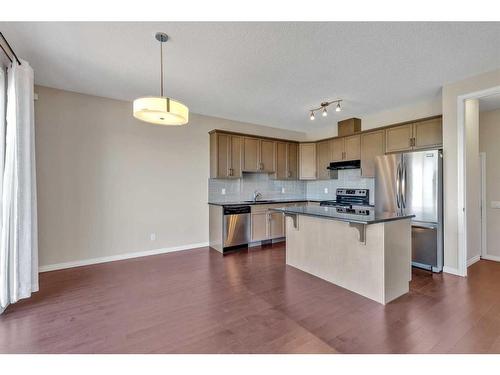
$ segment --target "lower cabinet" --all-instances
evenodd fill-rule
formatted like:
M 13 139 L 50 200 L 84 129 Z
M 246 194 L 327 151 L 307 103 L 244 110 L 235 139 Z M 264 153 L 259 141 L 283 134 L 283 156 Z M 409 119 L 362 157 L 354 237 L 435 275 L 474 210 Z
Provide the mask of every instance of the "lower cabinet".
M 281 238 L 285 236 L 285 222 L 284 215 L 279 212 L 270 211 L 270 208 L 283 207 L 296 204 L 273 204 L 267 205 L 255 205 L 251 207 L 251 242 L 275 239 Z
M 284 225 L 284 216 L 282 213 L 276 212 L 269 212 L 268 215 L 269 224 L 268 228 L 269 232 L 269 238 L 271 239 L 283 237 L 285 236 Z
M 252 242 L 255 241 L 260 241 L 268 239 L 268 230 L 267 232 L 268 221 L 267 214 L 268 216 L 267 210 L 260 212 L 251 212 L 251 237 Z

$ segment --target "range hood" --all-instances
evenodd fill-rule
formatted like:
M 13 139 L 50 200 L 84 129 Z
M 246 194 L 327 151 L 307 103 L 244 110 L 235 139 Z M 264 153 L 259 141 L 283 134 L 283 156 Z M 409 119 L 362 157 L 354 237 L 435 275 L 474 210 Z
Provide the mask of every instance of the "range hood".
M 348 160 L 350 161 L 332 162 L 331 162 L 327 169 L 332 170 L 338 170 L 355 169 L 359 169 L 361 168 L 360 164 L 360 160 Z

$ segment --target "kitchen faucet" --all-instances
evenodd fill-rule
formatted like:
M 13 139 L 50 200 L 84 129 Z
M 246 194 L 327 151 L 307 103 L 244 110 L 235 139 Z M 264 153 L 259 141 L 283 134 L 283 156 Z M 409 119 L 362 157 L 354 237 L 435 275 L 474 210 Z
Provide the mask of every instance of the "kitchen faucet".
M 258 199 L 259 198 L 263 197 L 262 196 L 262 194 L 257 190 L 255 190 L 253 194 L 253 199 L 255 203 Z

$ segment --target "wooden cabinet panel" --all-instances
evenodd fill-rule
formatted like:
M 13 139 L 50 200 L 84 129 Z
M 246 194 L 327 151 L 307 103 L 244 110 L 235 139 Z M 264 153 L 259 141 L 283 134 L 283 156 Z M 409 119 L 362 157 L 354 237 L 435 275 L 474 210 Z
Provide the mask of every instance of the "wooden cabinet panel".
M 256 138 L 244 137 L 243 150 L 243 171 L 252 172 L 256 172 L 260 171 L 259 150 L 259 146 L 260 140 Z
M 275 162 L 276 142 L 267 140 L 260 140 L 260 172 L 275 172 Z
M 349 136 L 344 138 L 344 160 L 359 160 L 360 158 L 360 135 L 355 135 L 353 136 Z
M 295 180 L 299 179 L 298 178 L 298 144 L 294 143 L 288 143 L 287 145 L 288 151 L 287 153 L 288 179 Z
M 344 152 L 344 138 L 336 138 L 331 140 L 331 161 L 334 162 L 341 161 L 343 160 Z
M 361 131 L 361 119 L 357 118 L 352 118 L 341 121 L 338 122 L 338 136 L 340 137 L 344 136 L 348 136 Z
M 317 165 L 316 160 L 316 143 L 301 143 L 299 147 L 299 179 L 304 180 L 316 180 L 316 169 Z
M 268 238 L 270 239 L 274 239 L 282 237 L 285 235 L 284 230 L 284 217 L 282 213 L 276 212 L 271 212 L 268 214 L 269 224 L 269 229 Z
M 218 137 L 218 178 L 229 178 L 229 171 L 230 157 L 229 153 L 230 147 L 230 136 L 221 133 Z
M 330 179 L 330 172 L 327 168 L 331 161 L 331 140 L 319 142 L 316 144 L 317 160 L 317 179 Z
M 406 124 L 404 125 L 398 126 L 391 128 L 386 129 L 385 139 L 386 145 L 386 153 L 392 152 L 405 151 L 412 149 L 411 144 L 411 140 L 413 132 L 413 124 Z
M 230 157 L 229 158 L 230 163 L 229 164 L 229 176 L 232 178 L 241 178 L 242 174 L 241 173 L 241 155 L 243 147 L 242 146 L 242 141 L 241 137 L 233 136 L 232 134 L 230 145 L 231 143 L 231 148 L 229 153 Z
M 415 123 L 413 125 L 414 149 L 421 149 L 434 147 L 438 147 L 442 145 L 442 121 L 441 117 L 436 119 L 433 119 Z
M 276 147 L 276 167 L 275 178 L 279 180 L 283 180 L 288 178 L 288 168 L 287 157 L 288 149 L 287 151 L 288 144 L 284 142 L 277 142 Z
M 384 154 L 385 150 L 384 140 L 385 136 L 385 131 L 381 130 L 382 131 L 375 131 L 370 133 L 366 133 L 361 135 L 361 177 L 375 177 L 375 157 Z
M 268 239 L 267 233 L 268 217 L 267 209 L 266 211 L 260 212 L 251 213 L 251 233 L 252 241 L 260 241 Z

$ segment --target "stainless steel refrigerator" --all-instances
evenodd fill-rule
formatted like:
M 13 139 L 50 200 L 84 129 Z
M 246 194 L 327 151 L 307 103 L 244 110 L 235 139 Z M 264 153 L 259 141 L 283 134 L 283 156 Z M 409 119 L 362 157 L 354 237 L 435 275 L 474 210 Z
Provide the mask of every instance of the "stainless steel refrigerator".
M 442 179 L 442 150 L 432 150 L 380 156 L 376 158 L 375 191 L 375 208 L 377 212 L 393 212 L 416 215 L 412 220 L 412 265 L 441 273 L 443 266 L 443 241 L 442 194 L 443 190 Z

